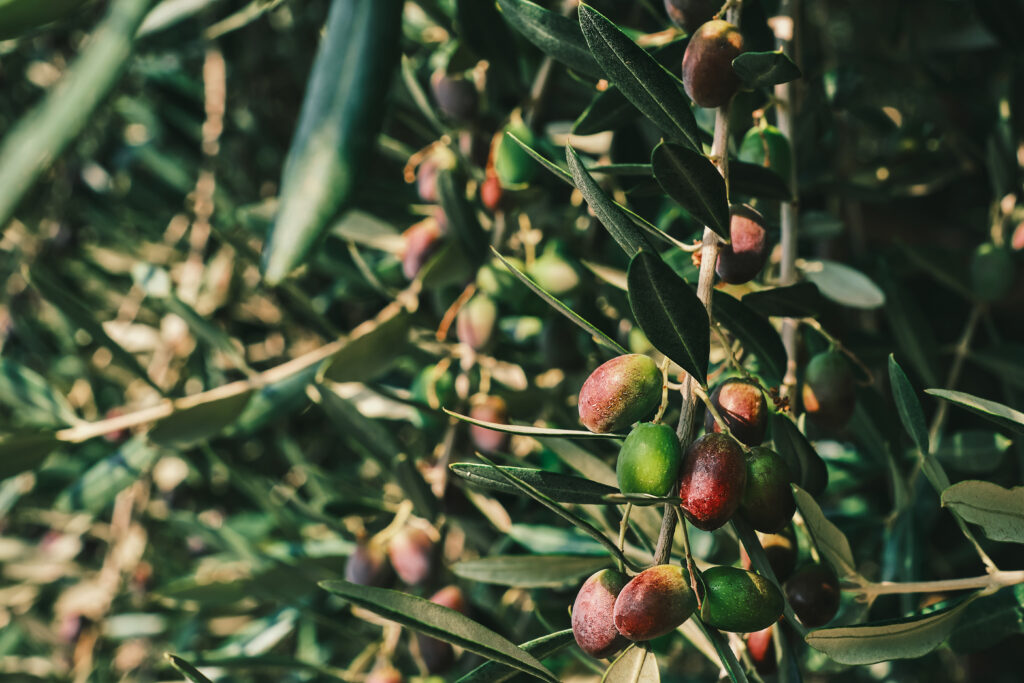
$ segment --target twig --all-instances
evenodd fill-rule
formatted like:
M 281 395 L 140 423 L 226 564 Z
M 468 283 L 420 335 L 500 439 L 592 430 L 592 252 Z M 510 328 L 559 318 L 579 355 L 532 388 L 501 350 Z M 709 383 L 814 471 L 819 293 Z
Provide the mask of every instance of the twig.
M 983 314 L 986 308 L 985 304 L 975 304 L 971 310 L 965 327 L 955 349 L 955 354 L 945 384 L 945 389 L 953 389 L 958 382 L 964 361 L 970 350 L 971 341 Z M 929 429 L 929 447 L 933 452 L 937 449 L 940 435 L 948 410 L 948 402 L 940 400 L 939 405 Z

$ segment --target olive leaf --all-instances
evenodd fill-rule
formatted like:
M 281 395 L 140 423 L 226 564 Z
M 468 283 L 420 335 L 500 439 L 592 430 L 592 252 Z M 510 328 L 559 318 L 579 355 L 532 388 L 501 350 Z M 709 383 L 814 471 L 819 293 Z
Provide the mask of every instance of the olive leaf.
M 582 34 L 579 23 L 569 18 L 548 10 L 528 0 L 497 0 L 498 6 L 508 23 L 545 54 L 573 69 L 594 78 L 602 78 L 604 74 L 592 55 Z
M 557 678 L 535 657 L 498 634 L 458 612 L 425 599 L 393 590 L 363 586 L 340 580 L 324 581 L 319 584 L 324 590 L 343 598 L 354 604 L 423 634 L 452 644 L 551 683 L 557 683 Z
M 572 430 L 538 427 L 527 425 L 495 423 L 477 419 L 444 408 L 444 412 L 453 417 L 464 422 L 496 431 L 533 437 L 548 436 L 585 439 L 590 438 L 602 438 L 623 439 L 626 435 L 614 433 L 595 433 L 583 430 Z
M 584 37 L 595 59 L 607 77 L 637 109 L 647 117 L 672 140 L 694 149 L 700 149 L 700 134 L 688 99 L 683 92 L 680 81 L 627 36 L 612 22 L 588 5 L 582 4 L 579 9 L 580 23 Z
M 665 193 L 693 215 L 698 220 L 726 240 L 730 239 L 730 219 L 726 185 L 720 173 L 706 156 L 689 148 L 669 142 L 662 142 L 652 151 L 651 164 L 655 178 Z
M 707 311 L 692 288 L 655 254 L 642 250 L 631 260 L 627 275 L 629 301 L 637 323 L 655 347 L 696 379 L 703 385 L 706 381 L 710 344 L 710 330 Z
M 733 68 L 743 81 L 754 87 L 770 87 L 795 80 L 802 76 L 800 69 L 791 59 L 780 50 L 766 52 L 745 52 L 734 59 L 732 63 Z
M 811 632 L 804 638 L 810 646 L 824 653 L 841 664 L 854 665 L 866 665 L 888 660 L 920 657 L 930 652 L 947 639 L 961 616 L 970 604 L 980 594 L 974 593 L 952 606 L 937 612 L 888 621 L 841 627 L 819 629 Z
M 778 385 L 782 383 L 786 368 L 786 353 L 780 335 L 767 319 L 753 310 L 743 302 L 719 290 L 715 290 L 712 295 L 712 305 L 713 317 L 742 343 L 744 349 L 758 359 L 758 373 L 768 385 Z
M 555 588 L 577 583 L 579 579 L 611 565 L 611 560 L 607 557 L 560 555 L 519 555 L 517 556 L 495 556 L 458 562 L 450 567 L 454 574 L 462 578 L 483 583 L 524 588 Z
M 199 670 L 186 660 L 176 655 L 169 653 L 165 653 L 165 657 L 173 667 L 193 683 L 212 683 L 209 678 L 203 675 Z
M 955 404 L 1008 429 L 1024 434 L 1024 413 L 1003 404 L 962 392 L 942 389 L 926 389 L 924 392 Z
M 536 488 L 558 502 L 581 504 L 600 504 L 605 502 L 605 496 L 618 494 L 618 488 L 575 476 L 553 473 L 538 469 L 518 467 L 500 467 L 512 475 Z M 497 491 L 504 493 L 517 494 L 521 492 L 490 465 L 473 463 L 456 463 L 449 466 L 452 473 L 474 487 Z
M 849 542 L 841 530 L 828 520 L 815 500 L 808 492 L 793 483 L 792 486 L 795 501 L 815 545 L 821 555 L 835 570 L 841 578 L 850 578 L 859 576 Z
M 529 641 L 519 645 L 522 649 L 539 659 L 543 659 L 557 653 L 574 641 L 572 629 L 564 629 Z M 483 664 L 474 669 L 456 681 L 456 683 L 502 683 L 517 675 L 516 670 L 498 662 L 492 661 Z
M 942 491 L 941 496 L 942 506 L 950 508 L 964 521 L 981 526 L 988 538 L 992 540 L 1005 542 L 1024 543 L 1024 487 L 1005 488 L 990 482 L 969 480 L 959 482 Z
M 803 282 L 792 285 L 768 288 L 746 294 L 741 298 L 741 302 L 760 315 L 776 317 L 790 317 L 799 318 L 817 316 L 823 309 L 826 302 L 815 284 L 808 282 Z
M 766 199 L 773 199 L 783 201 L 792 201 L 793 193 L 788 184 L 787 180 L 783 178 L 773 169 L 757 164 L 736 160 L 729 160 L 729 189 L 731 195 L 743 195 Z

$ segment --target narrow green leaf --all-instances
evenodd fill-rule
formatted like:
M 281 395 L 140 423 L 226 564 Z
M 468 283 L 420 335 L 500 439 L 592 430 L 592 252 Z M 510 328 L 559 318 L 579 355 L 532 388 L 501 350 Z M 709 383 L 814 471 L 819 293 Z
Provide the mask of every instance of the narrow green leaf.
M 941 495 L 942 506 L 950 508 L 965 521 L 982 527 L 987 537 L 992 540 L 1005 542 L 1024 543 L 1024 487 L 1017 487 L 1006 489 L 993 483 L 984 481 L 967 480 L 958 483 L 944 490 Z
M 459 577 L 483 583 L 524 588 L 538 588 L 542 587 L 555 588 L 577 583 L 580 578 L 592 574 L 600 569 L 611 565 L 611 560 L 606 557 L 560 555 L 519 555 L 517 556 L 498 556 L 462 561 L 450 566 L 451 571 Z
M 914 389 L 905 373 L 895 359 L 894 354 L 889 354 L 888 367 L 891 387 L 896 404 L 898 413 L 905 429 L 922 455 L 927 457 L 929 451 L 928 432 L 923 411 Z
M 712 305 L 713 317 L 741 342 L 746 351 L 753 354 L 758 359 L 758 373 L 768 385 L 780 385 L 785 374 L 786 364 L 786 353 L 779 334 L 767 319 L 755 312 L 746 304 L 723 292 L 715 290 L 712 295 Z
M 610 86 L 604 91 L 598 93 L 587 107 L 574 123 L 572 130 L 572 134 L 584 136 L 618 128 L 638 115 L 637 111 L 619 90 L 615 86 Z
M 667 194 L 696 218 L 726 240 L 730 239 L 730 220 L 727 193 L 725 182 L 717 169 L 703 154 L 686 147 L 668 142 L 662 142 L 652 151 L 651 164 L 656 181 Z
M 277 285 L 302 261 L 333 215 L 349 202 L 374 148 L 392 73 L 400 55 L 401 0 L 333 0 L 325 32 L 312 68 L 297 126 L 282 176 L 279 211 L 263 249 L 262 265 L 265 279 L 270 285 Z
M 240 393 L 197 404 L 186 397 L 175 402 L 175 412 L 170 416 L 158 422 L 147 434 L 154 443 L 164 446 L 186 447 L 206 440 L 219 434 L 236 421 L 246 408 L 252 395 L 252 389 Z
M 560 14 L 547 10 L 528 0 L 497 0 L 502 13 L 509 24 L 545 54 L 575 70 L 596 79 L 602 78 L 604 74 L 592 56 L 577 22 Z
M 573 176 L 566 170 L 554 162 L 550 160 L 511 132 L 504 133 L 527 152 L 527 154 L 558 178 L 570 186 L 574 186 Z
M 93 113 L 119 79 L 120 75 L 129 64 L 135 34 L 153 0 L 117 0 L 112 2 L 106 16 L 60 83 L 59 87 L 50 88 L 40 105 L 27 112 L 6 132 L 0 147 L 0 225 L 6 226 L 23 196 L 92 118 Z M 32 3 L 31 15 L 38 17 L 55 3 L 50 0 L 46 3 Z M 2 26 L 0 34 L 8 34 L 9 27 Z
M 169 653 L 165 653 L 165 656 L 173 667 L 182 674 L 190 681 L 194 683 L 213 683 L 190 663 L 179 656 Z
M 1011 589 L 1001 590 L 995 594 L 982 597 L 975 601 L 965 610 L 955 626 L 949 640 L 950 648 L 959 653 L 968 653 L 992 648 L 1007 637 L 1024 632 L 1024 584 L 1019 584 Z
M 823 295 L 836 302 L 849 307 L 864 309 L 872 309 L 880 307 L 885 304 L 885 294 L 870 278 L 850 266 L 832 261 L 821 260 L 808 262 L 804 267 L 805 278 L 817 285 Z
M 38 467 L 55 448 L 61 444 L 52 431 L 48 433 L 17 433 L 0 435 L 0 481 L 16 474 Z
M 30 368 L 10 359 L 0 358 L 0 403 L 5 404 L 14 411 L 14 418 L 19 424 L 35 427 L 59 427 L 71 425 L 83 421 L 76 414 L 67 399 L 59 392 L 41 375 Z
M 625 434 L 606 433 L 598 434 L 583 430 L 572 430 L 537 427 L 528 425 L 510 424 L 502 424 L 475 419 L 466 415 L 460 414 L 444 408 L 444 412 L 451 416 L 464 422 L 496 431 L 534 437 L 540 437 L 544 436 L 568 438 L 607 438 L 620 439 L 625 438 Z
M 920 657 L 930 652 L 948 638 L 959 618 L 978 594 L 974 593 L 953 606 L 937 612 L 884 622 L 871 623 L 853 626 L 821 629 L 809 633 L 805 639 L 810 646 L 824 653 L 841 664 L 854 665 L 864 665 L 896 659 L 904 659 Z
M 743 81 L 753 87 L 760 87 L 769 88 L 775 85 L 789 82 L 800 78 L 802 74 L 798 66 L 786 55 L 780 50 L 767 52 L 745 52 L 734 59 L 732 63 L 733 68 Z
M 791 317 L 798 318 L 815 316 L 821 313 L 825 305 L 825 301 L 815 284 L 808 282 L 803 282 L 794 285 L 775 287 L 749 293 L 741 297 L 741 302 L 760 315 L 778 317 Z
M 609 349 L 617 354 L 628 354 L 627 350 L 604 333 L 576 313 L 567 305 L 560 300 L 543 289 L 528 276 L 517 268 L 492 247 L 494 253 L 510 271 L 532 291 L 560 313 L 589 334 L 595 342 Z
M 639 230 L 628 217 L 608 196 L 586 170 L 575 150 L 567 145 L 566 150 L 567 161 L 573 182 L 601 222 L 628 256 L 633 257 L 642 247 L 654 250 L 645 233 Z
M 1011 429 L 1024 435 L 1024 414 L 1006 405 L 958 391 L 939 389 L 926 389 L 925 392 L 955 404 L 996 423 L 1003 427 Z
M 731 195 L 742 195 L 759 198 L 789 201 L 793 200 L 793 194 L 786 180 L 773 169 L 757 164 L 734 160 L 729 161 L 729 190 Z
M 816 548 L 825 560 L 831 564 L 841 578 L 858 576 L 852 551 L 848 540 L 841 530 L 826 518 L 821 509 L 811 495 L 797 485 L 792 485 L 795 500 Z
M 710 325 L 706 309 L 690 286 L 654 253 L 642 250 L 631 260 L 627 276 L 629 301 L 638 324 L 655 347 L 696 379 L 703 385 L 706 381 L 710 344 Z
M 465 195 L 465 179 L 452 171 L 444 170 L 438 173 L 437 182 L 439 197 L 451 230 L 468 258 L 475 263 L 481 263 L 486 257 L 487 244 L 485 235 Z
M 345 581 L 323 581 L 319 584 L 322 588 L 349 601 L 354 604 L 423 634 L 458 646 L 492 660 L 505 664 L 525 673 L 553 683 L 558 683 L 556 679 L 537 658 L 496 633 L 456 611 L 421 598 L 393 590 L 358 585 Z
M 638 565 L 628 559 L 618 547 L 599 530 L 587 521 L 574 514 L 529 484 L 520 480 L 505 470 L 499 468 L 485 456 L 477 452 L 477 456 L 486 463 L 491 465 L 496 472 L 498 472 L 516 487 L 569 523 L 590 536 L 597 541 L 609 551 L 613 557 L 617 558 L 627 567 L 635 571 L 639 571 Z
M 117 495 L 145 475 L 156 462 L 159 456 L 159 449 L 148 442 L 145 436 L 136 436 L 122 445 L 114 454 L 98 462 L 85 471 L 83 475 L 60 494 L 54 504 L 57 510 L 66 512 L 82 510 L 98 515 L 112 503 Z
M 500 467 L 519 479 L 529 484 L 558 502 L 581 504 L 601 504 L 605 502 L 604 496 L 618 494 L 618 489 L 580 477 L 553 473 L 538 469 L 515 467 Z M 519 494 L 519 490 L 488 465 L 475 463 L 457 463 L 450 465 L 451 472 L 472 486 L 504 493 Z
M 565 629 L 529 641 L 520 645 L 522 649 L 533 655 L 539 660 L 556 654 L 574 641 L 573 629 Z M 515 670 L 500 663 L 492 661 L 484 663 L 456 681 L 456 683 L 503 683 L 518 674 Z
M 966 430 L 950 434 L 944 434 L 940 439 L 935 455 L 939 460 L 960 471 L 974 473 L 985 473 L 990 472 L 998 467 L 1005 453 L 1013 442 L 998 432 L 979 430 Z
M 400 351 L 408 344 L 409 331 L 411 326 L 411 316 L 405 308 L 395 310 L 393 314 L 357 329 L 349 338 L 346 344 L 327 360 L 323 367 L 322 378 L 337 382 L 365 381 L 373 378 L 388 369 L 401 355 Z
M 813 496 L 819 495 L 826 489 L 828 478 L 827 467 L 822 459 L 794 422 L 781 413 L 772 413 L 771 418 L 771 426 L 773 445 L 794 472 L 799 474 L 799 484 Z
M 608 78 L 637 109 L 646 116 L 672 140 L 696 150 L 700 149 L 700 134 L 688 99 L 683 92 L 680 81 L 627 36 L 612 22 L 588 5 L 582 4 L 579 9 L 580 23 L 584 37 L 595 59 Z
M 660 683 L 660 673 L 655 653 L 645 644 L 636 644 L 630 646 L 612 662 L 601 679 L 601 683 Z
M 607 551 L 603 545 L 588 535 L 572 527 L 558 527 L 545 525 L 513 523 L 507 533 L 508 537 L 535 555 L 556 555 L 569 554 L 607 557 Z

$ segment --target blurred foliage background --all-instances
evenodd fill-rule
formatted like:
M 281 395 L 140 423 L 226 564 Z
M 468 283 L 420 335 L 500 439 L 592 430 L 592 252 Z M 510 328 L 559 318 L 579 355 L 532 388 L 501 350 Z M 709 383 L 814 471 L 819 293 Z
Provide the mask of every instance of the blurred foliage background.
M 605 333 L 630 350 L 649 351 L 619 287 L 627 261 L 572 190 L 526 157 L 521 184 L 507 187 L 497 214 L 478 205 L 473 189 L 494 170 L 488 161 L 493 136 L 524 112 L 538 149 L 558 160 L 573 122 L 596 96 L 592 83 L 550 62 L 483 0 L 410 0 L 404 4 L 401 50 L 375 150 L 358 172 L 360 189 L 292 277 L 271 288 L 260 277 L 260 254 L 329 3 L 325 0 L 164 0 L 148 9 L 118 81 L 93 110 L 63 112 L 84 118 L 81 129 L 54 158 L 20 159 L 42 173 L 5 219 L 0 244 L 0 429 L 0 673 L 11 680 L 153 681 L 179 678 L 162 654 L 169 650 L 201 665 L 214 681 L 362 680 L 377 661 L 389 660 L 409 678 L 427 673 L 410 635 L 330 596 L 316 582 L 339 577 L 358 542 L 416 519 L 441 557 L 430 576 L 410 591 L 426 597 L 454 581 L 465 591 L 473 618 L 518 643 L 568 625 L 567 608 L 590 565 L 554 587 L 506 587 L 456 577 L 447 566 L 499 553 L 600 556 L 604 550 L 525 498 L 476 492 L 449 476 L 447 464 L 473 457 L 470 433 L 438 410 L 440 402 L 463 413 L 478 393 L 502 397 L 511 420 L 577 429 L 575 394 L 590 370 L 606 358 L 600 347 L 512 278 L 489 254 L 446 261 L 411 286 L 402 266 L 407 227 L 444 216 L 407 181 L 406 165 L 441 136 L 458 152 L 470 219 L 505 237 L 501 247 Z M 827 268 L 815 282 L 834 303 L 821 309 L 820 324 L 859 356 L 873 375 L 851 424 L 841 435 L 812 435 L 831 472 L 822 506 L 851 540 L 862 573 L 876 580 L 929 580 L 983 574 L 983 568 L 923 479 L 891 407 L 884 362 L 894 351 L 916 387 L 948 387 L 1024 407 L 1024 206 L 1018 206 L 1024 160 L 1024 8 L 1016 0 L 909 0 L 797 2 L 794 149 L 799 185 L 802 258 L 811 279 L 816 263 L 847 263 L 863 276 Z M 982 601 L 946 646 L 922 659 L 847 669 L 810 650 L 803 655 L 807 680 L 1018 681 L 1024 596 L 1009 589 Z M 41 136 L 59 136 L 66 122 L 33 117 L 38 103 L 57 92 L 109 9 L 131 5 L 91 1 L 55 23 L 0 42 L 0 129 L 10 140 L 23 120 Z M 939 456 L 955 480 L 981 477 L 1008 487 L 1022 483 L 1024 442 L 954 407 L 944 417 Z M 509 460 L 554 471 L 608 468 L 614 446 L 515 436 L 508 445 Z M 701 226 L 644 178 L 609 176 L 602 180 L 616 197 L 683 243 L 699 237 Z M 598 163 L 645 163 L 660 134 L 634 113 L 577 147 Z M 452 308 L 473 281 L 497 301 L 497 323 L 486 353 L 473 354 L 455 340 Z M 437 69 L 470 73 L 480 94 L 478 112 L 465 123 L 437 111 L 429 81 Z M 591 3 L 635 36 L 670 30 L 660 2 L 652 0 L 599 0 Z M 714 680 L 718 668 L 678 638 L 665 646 L 665 680 Z M 732 111 L 732 148 L 740 153 L 748 129 L 776 117 L 765 92 L 740 93 Z M 743 26 L 750 47 L 772 49 L 773 0 L 744 0 Z M 1011 267 L 992 295 L 975 252 L 983 243 L 1009 250 Z M 695 553 L 715 562 L 735 562 L 735 543 L 719 532 L 694 536 Z M 595 667 L 570 648 L 548 663 L 562 680 L 596 679 Z M 880 598 L 871 619 L 896 617 L 949 595 Z M 1022 568 L 1020 545 L 984 543 L 1000 567 Z M 452 681 L 482 661 L 464 653 L 445 676 Z M 911 502 L 897 508 L 891 468 L 906 481 Z M 449 385 L 422 379 L 423 368 L 439 363 Z M 673 266 L 691 281 L 697 273 L 681 251 Z M 808 329 L 803 354 L 824 347 L 823 338 Z M 97 73 L 73 73 L 85 90 Z M 945 407 L 925 397 L 929 419 Z M 761 202 L 770 223 L 778 225 L 772 203 Z M 839 619 L 858 618 L 850 600 Z M 698 109 L 698 122 L 710 131 L 711 117 Z M 344 344 L 350 333 L 370 343 Z M 4 146 L 0 161 L 19 157 Z

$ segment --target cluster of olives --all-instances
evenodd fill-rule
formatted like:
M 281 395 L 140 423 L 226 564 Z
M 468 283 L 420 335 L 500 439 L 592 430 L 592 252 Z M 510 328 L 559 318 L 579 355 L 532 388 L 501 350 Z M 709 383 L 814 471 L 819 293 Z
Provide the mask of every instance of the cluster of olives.
M 438 545 L 421 524 L 408 524 L 390 538 L 385 547 L 372 541 L 358 544 L 346 563 L 344 574 L 345 580 L 362 585 L 384 587 L 391 583 L 395 575 L 404 583 L 410 586 L 422 586 L 428 583 L 435 574 Z M 455 652 L 450 644 L 416 633 L 415 641 L 421 659 L 431 674 L 441 673 L 451 667 L 455 659 Z M 447 585 L 437 591 L 428 599 L 432 602 L 465 614 L 467 610 L 467 604 L 461 589 L 454 585 Z M 402 681 L 400 674 L 389 665 L 382 665 L 369 674 L 367 680 L 385 681 Z
M 579 392 L 578 406 L 581 422 L 594 433 L 609 433 L 632 428 L 620 449 L 616 469 L 621 493 L 666 496 L 678 488 L 681 510 L 692 525 L 707 532 L 719 528 L 739 513 L 755 530 L 789 540 L 788 544 L 765 540 L 766 550 L 780 581 L 788 579 L 784 587 L 798 616 L 806 625 L 821 625 L 831 619 L 838 607 L 838 581 L 832 572 L 821 565 L 811 565 L 793 574 L 797 550 L 794 537 L 784 534 L 796 510 L 790 483 L 797 481 L 799 463 L 790 463 L 778 453 L 762 445 L 767 431 L 769 408 L 758 382 L 748 379 L 725 379 L 708 397 L 721 422 L 709 410 L 705 422 L 705 433 L 683 450 L 672 427 L 644 421 L 661 402 L 662 374 L 650 356 L 631 354 L 614 358 L 594 370 Z M 782 615 L 784 600 L 776 585 L 746 568 L 715 566 L 703 571 L 699 581 L 692 583 L 686 568 L 659 564 L 629 578 L 618 572 L 606 569 L 589 578 L 578 593 L 573 612 L 573 630 L 580 648 L 599 659 L 619 650 L 629 641 L 644 641 L 670 632 L 690 617 L 699 604 L 692 585 L 701 587 L 700 616 L 705 623 L 725 631 L 749 633 L 769 628 Z

